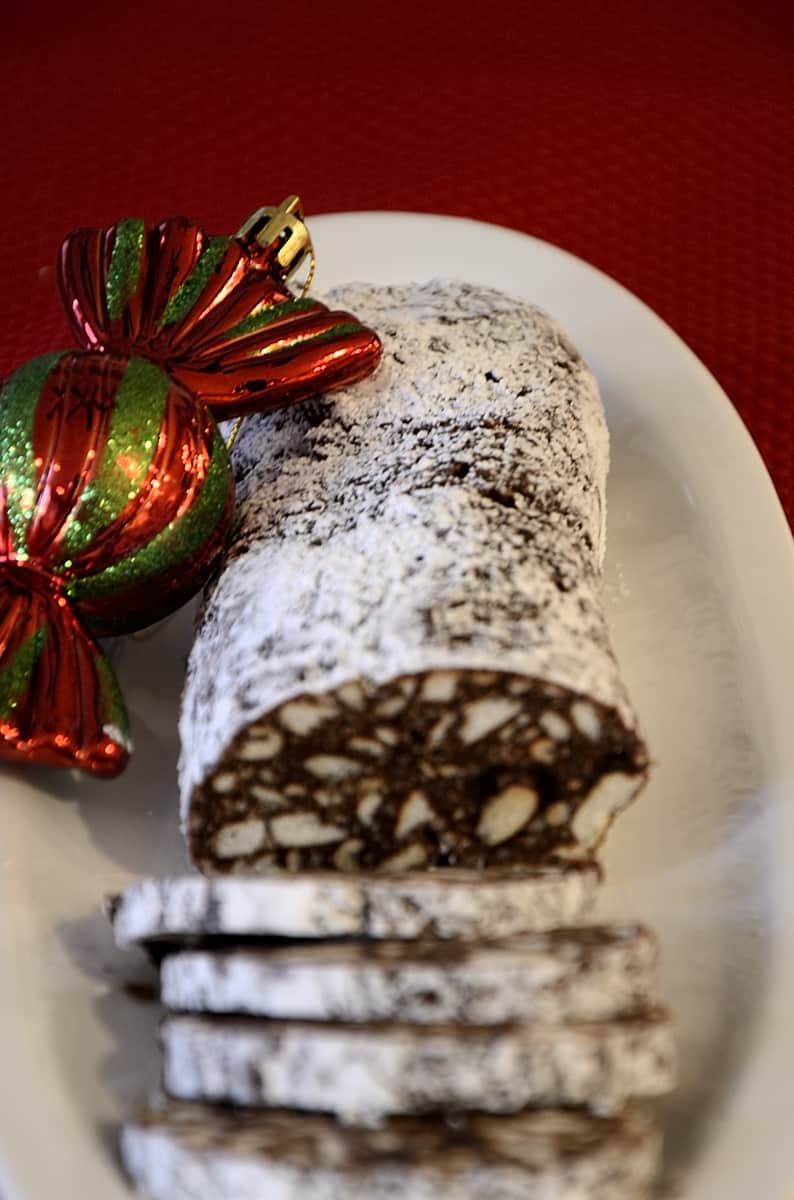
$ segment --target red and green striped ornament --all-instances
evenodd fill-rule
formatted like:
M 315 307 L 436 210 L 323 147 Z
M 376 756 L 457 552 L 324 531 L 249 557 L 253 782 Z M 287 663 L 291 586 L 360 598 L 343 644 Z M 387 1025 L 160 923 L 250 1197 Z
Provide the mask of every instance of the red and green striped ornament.
M 11 374 L 0 392 L 0 758 L 80 766 L 98 774 L 113 775 L 124 765 L 129 750 L 125 709 L 114 675 L 93 637 L 130 632 L 166 616 L 197 590 L 224 543 L 232 512 L 233 488 L 226 446 L 210 413 L 154 363 L 141 358 L 71 350 L 34 359 Z
M 64 307 L 83 350 L 48 355 L 25 364 L 9 377 L 0 393 L 0 759 L 78 766 L 99 775 L 113 775 L 123 767 L 129 751 L 125 707 L 110 667 L 93 638 L 129 632 L 154 622 L 176 608 L 201 586 L 223 545 L 231 518 L 233 491 L 227 450 L 211 414 L 225 417 L 280 407 L 361 379 L 377 366 L 382 348 L 376 333 L 349 315 L 290 291 L 286 279 L 312 252 L 298 196 L 291 196 L 279 207 L 258 209 L 234 237 L 217 237 L 180 216 L 153 224 L 130 218 L 102 230 L 78 230 L 64 239 L 59 260 L 59 286 Z

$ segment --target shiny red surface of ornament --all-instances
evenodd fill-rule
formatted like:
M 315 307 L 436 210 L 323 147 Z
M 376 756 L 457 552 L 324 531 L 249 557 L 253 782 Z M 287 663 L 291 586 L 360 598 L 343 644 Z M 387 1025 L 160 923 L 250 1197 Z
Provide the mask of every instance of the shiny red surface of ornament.
M 65 238 L 60 251 L 58 275 L 61 298 L 77 339 L 86 347 L 151 358 L 208 405 L 218 419 L 280 407 L 362 379 L 377 366 L 382 348 L 376 333 L 347 313 L 331 311 L 317 300 L 293 297 L 277 258 L 279 243 L 262 246 L 254 240 L 212 236 L 183 217 L 150 224 L 133 218 L 100 230 L 77 230 Z
M 98 646 L 84 629 L 55 578 L 35 568 L 0 561 L 0 760 L 79 768 L 100 777 L 114 777 L 125 767 L 129 756 L 126 713 L 111 669 Z
M 199 588 L 225 540 L 231 517 L 233 487 L 224 442 L 209 412 L 152 362 L 106 354 L 72 351 L 32 360 L 9 378 L 0 397 L 0 480 L 3 502 L 0 530 L 0 558 L 22 559 L 59 577 L 66 594 L 92 632 L 100 636 L 129 632 L 157 621 L 175 609 Z
M 13 373 L 0 390 L 0 758 L 75 765 L 98 774 L 111 775 L 123 767 L 128 751 L 124 706 L 111 669 L 90 635 L 127 632 L 152 623 L 179 606 L 200 587 L 224 543 L 231 517 L 234 490 L 225 444 L 209 412 L 151 361 L 75 350 L 36 358 Z

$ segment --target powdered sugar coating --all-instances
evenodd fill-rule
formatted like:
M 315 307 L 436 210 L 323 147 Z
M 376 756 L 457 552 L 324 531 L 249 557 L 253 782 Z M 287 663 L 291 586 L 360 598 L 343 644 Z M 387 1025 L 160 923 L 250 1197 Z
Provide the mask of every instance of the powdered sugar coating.
M 618 927 L 558 931 L 487 943 L 371 942 L 221 950 L 191 950 L 166 956 L 161 969 L 161 1000 L 167 1008 L 181 1011 L 233 1013 L 279 1019 L 362 1022 L 399 1021 L 416 1024 L 449 1023 L 493 1025 L 515 1021 L 561 1022 L 610 1020 L 643 1010 L 653 1001 L 655 988 L 655 941 L 647 929 Z
M 613 1121 L 569 1110 L 522 1113 L 513 1117 L 475 1116 L 450 1124 L 441 1119 L 394 1118 L 377 1130 L 341 1128 L 332 1118 L 281 1111 L 257 1112 L 174 1103 L 138 1114 L 124 1125 L 121 1142 L 122 1159 L 133 1180 L 153 1200 L 321 1200 L 485 1200 L 645 1200 L 659 1161 L 659 1130 L 647 1115 L 630 1108 Z
M 600 1115 L 616 1114 L 630 1097 L 661 1095 L 674 1087 L 676 1064 L 671 1024 L 665 1013 L 653 1012 L 632 1019 L 588 1024 L 469 1026 L 288 1022 L 208 1016 L 167 1016 L 161 1028 L 164 1057 L 163 1083 L 168 1094 L 178 1099 L 333 1112 L 345 1123 L 371 1125 L 388 1115 L 471 1109 L 508 1114 L 529 1106 L 583 1106 Z
M 335 291 L 333 299 L 379 330 L 385 349 L 379 372 L 360 385 L 285 412 L 248 419 L 234 452 L 238 491 L 238 528 L 226 565 L 206 604 L 189 665 L 180 728 L 183 748 L 179 772 L 184 816 L 193 790 L 217 764 L 238 732 L 257 716 L 299 695 L 325 693 L 351 680 L 365 679 L 376 685 L 409 674 L 444 668 L 504 671 L 553 683 L 612 707 L 630 730 L 636 727 L 612 652 L 599 595 L 604 547 L 608 436 L 596 381 L 557 323 L 531 305 L 489 289 L 457 282 L 388 287 L 353 286 Z
M 598 868 L 591 864 L 571 864 L 563 868 L 538 867 L 517 873 L 446 871 L 388 876 L 313 873 L 293 876 L 206 878 L 199 875 L 137 879 L 110 903 L 115 938 L 120 946 L 159 940 L 177 943 L 210 936 L 234 939 L 275 937 L 299 939 L 357 937 L 377 939 L 493 939 L 582 923 L 591 909 L 599 880 Z

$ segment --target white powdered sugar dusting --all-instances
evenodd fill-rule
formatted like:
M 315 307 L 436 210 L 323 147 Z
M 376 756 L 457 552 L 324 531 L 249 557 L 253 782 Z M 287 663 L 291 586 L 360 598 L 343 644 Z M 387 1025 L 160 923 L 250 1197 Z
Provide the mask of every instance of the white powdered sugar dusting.
M 111 902 L 114 934 L 120 947 L 161 938 L 179 943 L 196 936 L 310 938 L 361 936 L 370 939 L 493 939 L 583 923 L 592 907 L 600 875 L 594 865 L 569 865 L 562 869 L 538 868 L 521 873 L 472 872 L 451 870 L 392 876 L 363 875 L 353 876 L 318 872 L 296 876 L 261 878 L 204 878 L 198 875 L 138 879 Z
M 317 1200 L 393 1200 L 400 1195 L 416 1200 L 577 1200 L 640 1200 L 647 1195 L 659 1158 L 659 1133 L 648 1115 L 632 1107 L 609 1122 L 573 1110 L 527 1111 L 513 1116 L 457 1115 L 454 1124 L 441 1119 L 393 1118 L 376 1129 L 349 1129 L 327 1116 L 292 1112 L 228 1110 L 199 1104 L 170 1102 L 129 1119 L 122 1132 L 121 1153 L 127 1170 L 144 1193 L 154 1200 L 293 1200 L 306 1200 L 309 1171 L 311 1194 Z
M 162 1026 L 165 1092 L 176 1099 L 334 1112 L 343 1123 L 373 1125 L 389 1115 L 465 1109 L 510 1113 L 531 1105 L 581 1105 L 600 1115 L 617 1114 L 630 1096 L 655 1096 L 670 1090 L 675 1072 L 675 1056 L 670 1019 L 663 1012 L 650 1012 L 634 1019 L 591 1024 L 535 1025 L 502 1025 L 491 1027 L 428 1026 L 261 1021 L 186 1015 L 167 1015 Z
M 266 949 L 192 950 L 166 955 L 161 972 L 161 1000 L 167 1008 L 180 1011 L 240 1014 L 279 1019 L 364 1022 L 399 1021 L 412 1024 L 455 1023 L 466 1025 L 493 1025 L 521 1020 L 548 1023 L 609 1020 L 638 1012 L 652 1002 L 654 990 L 655 943 L 648 931 L 636 929 L 563 931 L 482 944 L 453 943 L 324 943 Z

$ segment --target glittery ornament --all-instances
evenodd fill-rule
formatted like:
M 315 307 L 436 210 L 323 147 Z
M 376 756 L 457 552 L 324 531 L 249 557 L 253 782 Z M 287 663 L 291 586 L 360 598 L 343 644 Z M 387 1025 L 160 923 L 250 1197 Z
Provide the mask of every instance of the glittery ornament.
M 152 361 L 74 350 L 31 360 L 9 377 L 0 393 L 0 758 L 80 766 L 100 775 L 113 775 L 124 765 L 128 752 L 124 706 L 111 669 L 91 636 L 133 631 L 168 614 L 198 589 L 224 542 L 232 514 L 232 481 L 225 444 L 209 412 Z
M 347 313 L 331 311 L 314 298 L 294 296 L 286 282 L 308 241 L 296 196 L 277 209 L 264 209 L 249 219 L 235 237 L 213 236 L 181 216 L 150 225 L 139 219 L 125 219 L 103 230 L 76 230 L 64 240 L 59 257 L 59 286 L 64 306 L 78 341 L 86 347 L 151 358 L 205 402 L 219 419 L 280 407 L 359 380 L 371 372 L 379 360 L 382 346 L 376 334 Z
M 80 230 L 66 237 L 59 257 L 59 286 L 66 311 L 84 350 L 47 355 L 19 367 L 0 391 L 0 759 L 76 765 L 99 775 L 114 775 L 128 756 L 125 710 L 113 673 L 92 637 L 128 632 L 154 622 L 180 605 L 201 586 L 223 545 L 231 518 L 233 489 L 227 449 L 209 411 L 225 417 L 273 409 L 361 379 L 376 367 L 382 349 L 377 335 L 353 317 L 291 292 L 286 281 L 303 262 L 314 257 L 298 198 L 291 195 L 279 207 L 258 209 L 233 238 L 211 236 L 182 217 L 151 225 L 140 219 L 125 219 L 104 230 Z

